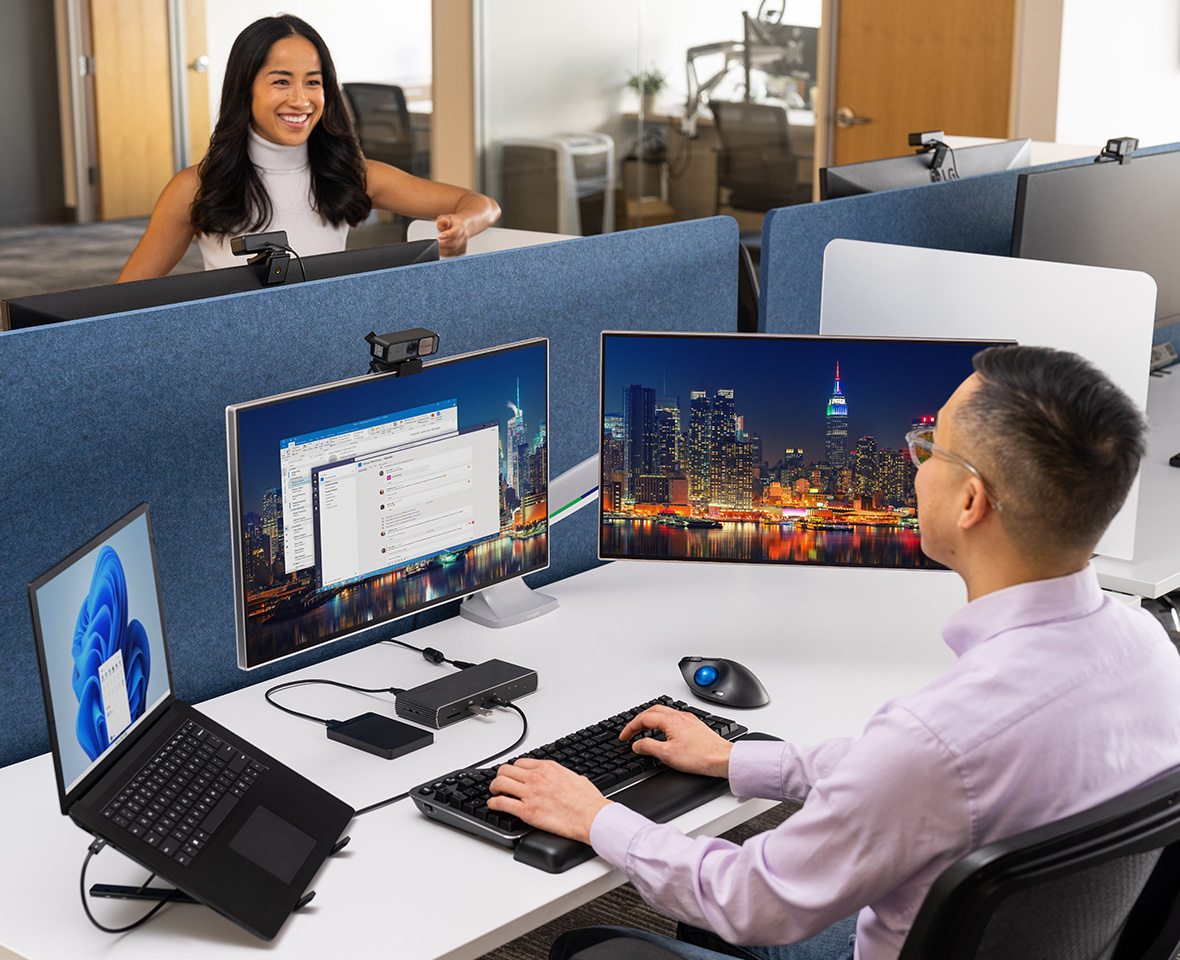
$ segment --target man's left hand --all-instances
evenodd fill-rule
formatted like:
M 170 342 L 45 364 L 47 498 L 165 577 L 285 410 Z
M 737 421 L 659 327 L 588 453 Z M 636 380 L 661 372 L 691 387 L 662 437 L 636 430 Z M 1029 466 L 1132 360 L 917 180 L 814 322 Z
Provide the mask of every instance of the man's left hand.
M 488 803 L 489 809 L 517 817 L 535 827 L 589 844 L 590 828 L 597 813 L 610 802 L 586 778 L 551 760 L 523 758 L 512 764 L 501 765 L 490 787 L 493 796 Z

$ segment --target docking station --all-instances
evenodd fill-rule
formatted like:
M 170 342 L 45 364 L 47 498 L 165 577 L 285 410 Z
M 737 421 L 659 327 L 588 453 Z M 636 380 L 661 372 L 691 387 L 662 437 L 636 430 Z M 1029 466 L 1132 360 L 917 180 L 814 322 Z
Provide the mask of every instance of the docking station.
M 492 659 L 439 679 L 418 686 L 397 694 L 395 707 L 398 717 L 438 729 L 461 720 L 478 710 L 490 708 L 498 701 L 510 702 L 535 691 L 538 684 L 537 673 L 533 670 L 499 660 Z

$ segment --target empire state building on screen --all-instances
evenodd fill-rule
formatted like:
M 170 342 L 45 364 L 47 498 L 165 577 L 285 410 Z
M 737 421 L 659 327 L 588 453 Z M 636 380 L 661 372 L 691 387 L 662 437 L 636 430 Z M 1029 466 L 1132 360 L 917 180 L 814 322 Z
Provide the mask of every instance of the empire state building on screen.
M 833 394 L 828 402 L 826 412 L 826 428 L 825 451 L 827 463 L 835 470 L 839 471 L 847 466 L 848 413 L 846 400 L 841 391 L 839 365 L 837 360 Z

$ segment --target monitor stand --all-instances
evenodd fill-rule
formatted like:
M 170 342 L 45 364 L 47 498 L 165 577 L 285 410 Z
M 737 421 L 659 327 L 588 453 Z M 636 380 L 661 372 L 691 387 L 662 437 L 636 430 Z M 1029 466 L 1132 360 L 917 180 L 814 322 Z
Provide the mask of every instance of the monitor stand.
M 558 602 L 554 597 L 531 590 L 521 576 L 495 585 L 469 597 L 460 604 L 460 616 L 489 628 L 503 628 L 536 618 L 557 608 Z

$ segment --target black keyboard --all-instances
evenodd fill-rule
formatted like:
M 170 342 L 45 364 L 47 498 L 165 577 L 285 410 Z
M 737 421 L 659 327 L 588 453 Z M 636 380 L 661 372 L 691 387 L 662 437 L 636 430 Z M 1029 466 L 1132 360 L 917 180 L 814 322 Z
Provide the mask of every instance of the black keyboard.
M 515 817 L 488 810 L 489 786 L 501 764 L 525 757 L 554 760 L 588 778 L 608 797 L 625 803 L 627 792 L 648 786 L 652 779 L 665 780 L 675 796 L 660 797 L 657 819 L 667 819 L 721 794 L 728 783 L 723 780 L 680 774 L 654 758 L 635 754 L 630 747 L 634 740 L 620 742 L 618 735 L 631 718 L 657 704 L 693 713 L 724 739 L 734 740 L 748 732 L 745 726 L 664 695 L 615 715 L 510 760 L 501 761 L 491 768 L 459 770 L 413 789 L 410 795 L 424 815 L 512 849 L 532 833 L 540 833 Z M 554 873 L 573 863 L 553 867 L 534 863 Z M 663 737 L 662 732 L 648 732 L 639 736 Z M 639 805 L 628 804 L 645 813 L 656 813 Z
M 188 720 L 130 780 L 103 809 L 103 816 L 186 867 L 206 845 L 230 812 L 266 767 L 256 760 L 207 731 L 194 721 Z

